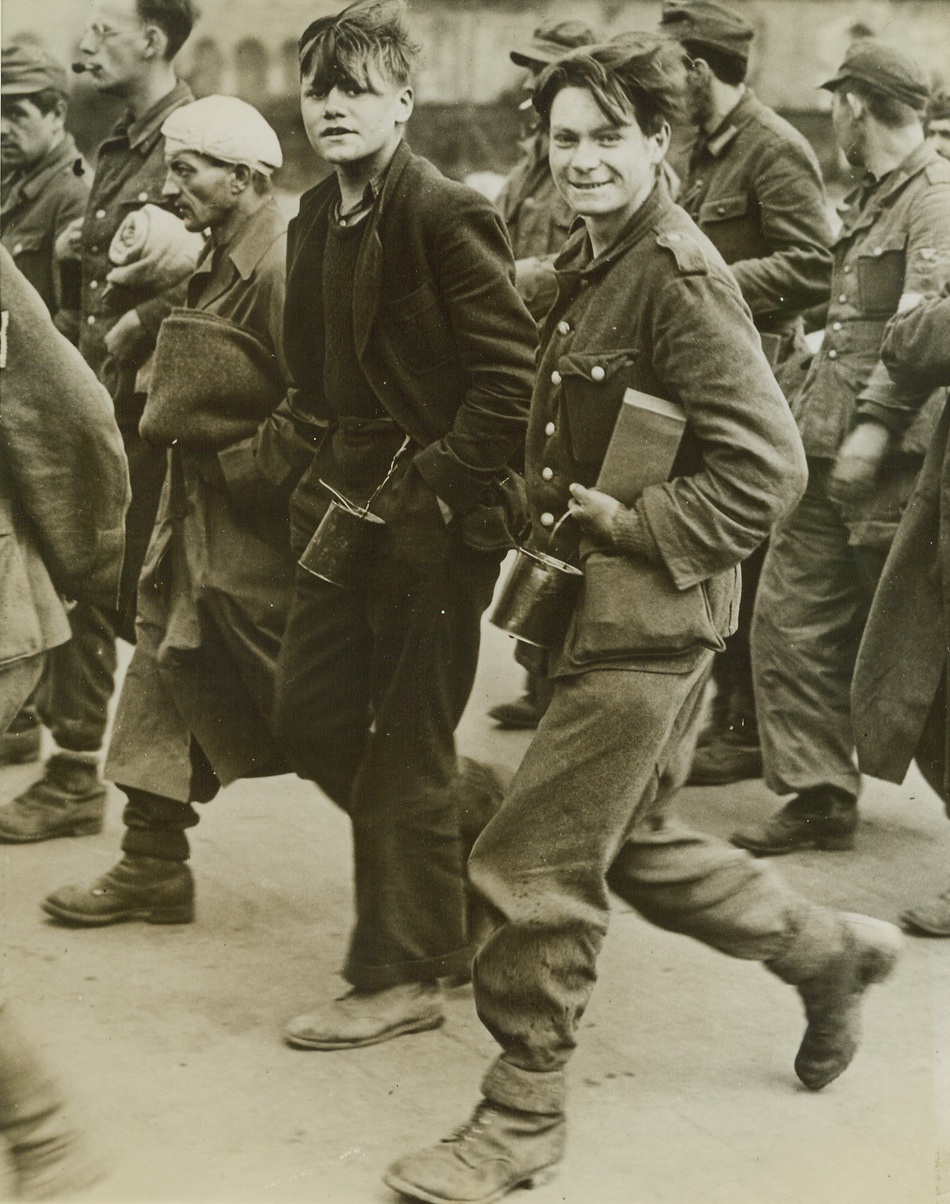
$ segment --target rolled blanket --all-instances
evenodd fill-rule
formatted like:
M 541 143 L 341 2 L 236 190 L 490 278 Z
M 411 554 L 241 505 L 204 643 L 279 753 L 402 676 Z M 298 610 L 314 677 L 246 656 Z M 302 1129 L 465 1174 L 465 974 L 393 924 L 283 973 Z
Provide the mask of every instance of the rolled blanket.
M 146 204 L 126 216 L 116 233 L 109 248 L 109 259 L 114 266 L 105 277 L 110 284 L 161 292 L 172 287 L 193 273 L 205 243 L 202 234 L 187 231 L 180 218 L 152 204 Z
M 172 443 L 201 450 L 217 450 L 249 437 L 276 406 L 284 392 L 277 361 L 271 350 L 254 333 L 215 314 L 198 310 L 176 309 L 163 321 L 154 355 L 152 381 L 139 428 L 144 440 L 169 447 Z

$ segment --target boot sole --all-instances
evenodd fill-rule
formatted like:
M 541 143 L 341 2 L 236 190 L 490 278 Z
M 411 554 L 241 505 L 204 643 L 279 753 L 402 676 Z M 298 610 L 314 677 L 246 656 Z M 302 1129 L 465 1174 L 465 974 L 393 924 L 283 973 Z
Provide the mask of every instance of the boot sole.
M 41 906 L 42 910 L 51 917 L 70 926 L 83 927 L 100 927 L 127 921 L 142 921 L 154 924 L 187 924 L 193 922 L 195 914 L 194 905 L 190 904 L 166 908 L 139 908 L 99 915 L 71 911 L 44 900 Z
M 47 840 L 65 837 L 76 837 L 99 834 L 102 830 L 103 823 L 101 819 L 77 821 L 57 829 L 36 834 L 24 834 L 13 832 L 0 828 L 0 844 L 40 843 Z
M 775 845 L 760 844 L 737 835 L 730 837 L 730 843 L 755 855 L 775 856 L 813 849 L 817 851 L 840 852 L 853 851 L 855 844 L 855 834 L 850 834 L 821 836 L 811 840 L 797 842 L 793 844 Z
M 433 1030 L 442 1026 L 445 1018 L 443 1013 L 430 1018 L 404 1022 L 393 1026 L 371 1037 L 353 1040 L 310 1039 L 285 1032 L 284 1037 L 287 1044 L 299 1049 L 328 1051 L 361 1048 L 413 1033 Z
M 464 1204 L 494 1204 L 518 1188 L 532 1189 L 543 1186 L 553 1181 L 557 1173 L 557 1164 L 553 1164 L 531 1173 L 484 1196 L 467 1200 Z M 384 1184 L 406 1197 L 422 1201 L 426 1204 L 457 1204 L 457 1198 L 428 1191 L 388 1172 L 383 1177 Z

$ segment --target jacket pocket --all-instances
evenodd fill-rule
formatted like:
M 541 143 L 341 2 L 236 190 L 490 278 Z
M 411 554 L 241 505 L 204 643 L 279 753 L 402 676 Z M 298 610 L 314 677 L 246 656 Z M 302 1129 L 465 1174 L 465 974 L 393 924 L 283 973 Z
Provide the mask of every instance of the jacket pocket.
M 682 591 L 676 588 L 666 568 L 639 558 L 593 553 L 584 561 L 584 580 L 572 630 L 568 635 L 566 652 L 577 664 L 642 656 L 680 655 L 700 646 L 720 651 L 725 647 L 723 637 L 734 627 L 737 591 L 735 570 L 721 576 L 730 576 L 731 582 L 701 583 Z
M 395 301 L 386 304 L 383 311 L 383 323 L 395 356 L 405 368 L 414 373 L 423 374 L 443 368 L 452 361 L 455 353 L 453 340 L 433 286 L 426 282 L 412 293 Z
M 747 194 L 743 193 L 714 199 L 702 205 L 699 212 L 698 221 L 700 226 L 716 223 L 746 216 L 749 211 L 750 200 Z
M 892 314 L 896 311 L 903 289 L 905 273 L 905 242 L 896 245 L 876 248 L 873 254 L 858 256 L 857 265 L 859 300 L 862 311 L 868 314 Z
M 611 437 L 625 390 L 638 384 L 635 370 L 638 353 L 634 350 L 567 354 L 558 359 L 557 370 L 560 376 L 574 457 L 581 463 L 597 465 L 601 463 Z

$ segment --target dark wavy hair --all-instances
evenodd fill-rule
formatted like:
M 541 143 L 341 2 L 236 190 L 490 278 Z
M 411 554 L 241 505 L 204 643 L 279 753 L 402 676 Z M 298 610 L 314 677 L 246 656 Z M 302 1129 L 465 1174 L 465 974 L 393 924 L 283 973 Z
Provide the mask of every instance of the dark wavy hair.
M 556 95 L 565 88 L 576 87 L 588 90 L 609 122 L 619 125 L 627 123 L 632 112 L 642 131 L 647 134 L 657 133 L 666 122 L 671 122 L 680 114 L 686 75 L 682 49 L 674 41 L 638 34 L 625 34 L 600 45 L 579 49 L 550 64 L 541 76 L 534 94 L 534 104 L 544 129 L 549 128 L 551 108 Z
M 418 47 L 411 39 L 407 25 L 405 0 L 358 0 L 335 15 L 317 19 L 308 26 L 299 40 L 300 70 L 302 79 L 312 80 L 320 92 L 329 91 L 335 83 L 352 82 L 365 90 L 374 91 L 368 68 L 373 64 L 386 76 L 398 85 L 408 85 Z

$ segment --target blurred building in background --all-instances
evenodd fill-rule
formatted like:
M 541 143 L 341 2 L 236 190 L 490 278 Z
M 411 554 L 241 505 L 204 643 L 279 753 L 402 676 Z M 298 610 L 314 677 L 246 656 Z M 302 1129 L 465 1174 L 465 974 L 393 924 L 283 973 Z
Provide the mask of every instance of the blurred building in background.
M 519 72 L 508 59 L 509 47 L 525 41 L 542 18 L 557 16 L 587 20 L 610 34 L 626 29 L 656 29 L 661 0 L 410 0 L 413 26 L 424 49 L 416 81 L 417 111 L 409 131 L 414 145 L 456 178 L 479 170 L 505 171 L 516 155 Z M 950 0 L 727 0 L 757 27 L 749 78 L 761 98 L 798 125 L 817 147 L 826 169 L 833 175 L 837 165 L 827 115 L 829 96 L 816 86 L 834 72 L 851 40 L 871 34 L 888 38 L 916 55 L 942 84 L 950 83 Z M 297 38 L 310 19 L 342 8 L 344 0 L 199 0 L 202 16 L 181 58 L 183 69 L 197 95 L 226 91 L 259 106 L 280 132 L 288 164 L 281 183 L 291 190 L 303 187 L 316 177 L 296 111 Z M 1 0 L 4 40 L 27 34 L 67 61 L 71 59 L 85 18 L 85 0 Z M 71 113 L 81 149 L 91 153 L 116 114 L 79 76 Z

